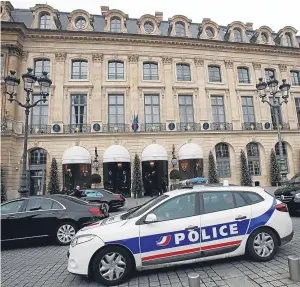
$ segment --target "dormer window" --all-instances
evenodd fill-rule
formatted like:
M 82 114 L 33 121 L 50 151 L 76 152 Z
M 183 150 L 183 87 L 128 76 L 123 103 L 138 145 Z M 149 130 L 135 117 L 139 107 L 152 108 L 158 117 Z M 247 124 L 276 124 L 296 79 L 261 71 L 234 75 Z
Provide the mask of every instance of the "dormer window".
M 43 13 L 40 17 L 39 28 L 42 29 L 50 29 L 50 20 L 51 22 L 50 14 L 46 13 Z
M 211 27 L 207 27 L 205 31 L 207 36 L 210 38 L 214 38 L 215 34 L 214 29 Z
M 264 33 L 261 33 L 261 38 L 263 43 L 268 43 L 269 41 L 269 37 L 267 33 L 266 32 L 262 32 Z
M 146 21 L 144 24 L 144 28 L 146 33 L 152 33 L 154 30 L 154 26 L 152 22 L 150 21 Z
M 234 41 L 237 42 L 243 42 L 242 35 L 242 33 L 240 29 L 238 28 L 236 28 L 233 30 L 234 34 Z
M 110 31 L 116 33 L 121 33 L 121 19 L 117 17 L 113 17 L 110 21 Z
M 77 17 L 76 23 L 75 25 L 77 30 L 83 30 L 86 26 L 86 22 L 85 18 L 81 17 L 79 17 L 78 19 Z
M 292 37 L 291 33 L 285 33 L 286 41 L 286 43 L 288 47 L 292 47 L 293 46 L 292 41 Z
M 176 22 L 175 27 L 176 32 L 176 36 L 178 36 L 182 37 L 186 36 L 185 29 L 185 24 L 182 22 Z

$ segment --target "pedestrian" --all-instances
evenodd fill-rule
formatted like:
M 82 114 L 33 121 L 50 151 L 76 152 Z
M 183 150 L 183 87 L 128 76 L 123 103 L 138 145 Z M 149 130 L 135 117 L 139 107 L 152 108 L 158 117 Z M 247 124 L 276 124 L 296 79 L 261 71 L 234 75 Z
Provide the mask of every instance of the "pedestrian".
M 75 191 L 74 189 L 74 194 L 73 195 L 78 198 L 81 198 L 81 195 L 80 186 L 76 186 Z

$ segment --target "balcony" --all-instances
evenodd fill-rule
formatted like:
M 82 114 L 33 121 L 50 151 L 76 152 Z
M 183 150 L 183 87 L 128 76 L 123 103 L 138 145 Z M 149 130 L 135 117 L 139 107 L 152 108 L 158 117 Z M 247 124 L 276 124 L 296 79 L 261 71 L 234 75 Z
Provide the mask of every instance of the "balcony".
M 83 133 L 89 133 L 91 132 L 91 128 L 90 125 L 82 124 L 75 124 L 71 125 L 64 125 L 64 133 L 66 134 Z
M 218 131 L 231 131 L 233 130 L 233 126 L 232 123 L 222 122 L 214 122 L 212 123 L 211 124 L 211 130 Z
M 201 124 L 199 123 L 189 122 L 191 123 L 177 123 L 177 130 L 179 131 L 194 132 L 192 131 L 196 132 L 201 131 Z
M 261 123 L 251 122 L 246 122 L 248 123 L 243 123 L 242 125 L 242 129 L 245 130 L 262 130 L 263 128 L 262 129 L 262 125 Z
M 279 126 L 281 126 L 281 130 L 290 130 L 290 124 L 288 123 L 283 123 Z M 275 124 L 271 124 L 271 129 L 276 130 L 277 130 L 277 126 Z
M 140 131 L 143 132 L 157 132 L 166 131 L 166 124 L 162 123 L 147 123 L 145 124 L 141 124 L 140 127 Z
M 28 134 L 50 134 L 51 132 L 51 126 L 49 125 L 29 125 L 28 128 Z M 23 125 L 22 130 L 23 135 L 25 132 L 25 128 Z
M 107 132 L 118 133 L 130 132 L 130 128 L 129 124 L 103 124 L 103 132 Z

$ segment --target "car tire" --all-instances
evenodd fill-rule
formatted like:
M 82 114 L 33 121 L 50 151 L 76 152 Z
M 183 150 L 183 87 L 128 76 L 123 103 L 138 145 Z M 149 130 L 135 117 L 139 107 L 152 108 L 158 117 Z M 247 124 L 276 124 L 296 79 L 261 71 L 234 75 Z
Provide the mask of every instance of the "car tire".
M 111 208 L 110 207 L 108 203 L 104 202 L 105 203 L 101 203 L 104 208 L 105 208 L 107 215 L 110 215 L 108 214 Z
M 109 246 L 100 250 L 96 255 L 93 261 L 92 266 L 93 276 L 96 281 L 101 284 L 107 286 L 113 286 L 118 285 L 125 281 L 131 273 L 134 267 L 134 263 L 132 257 L 129 252 L 125 248 L 118 246 Z M 115 271 L 118 270 L 118 272 Z
M 275 255 L 277 251 L 278 247 L 278 240 L 276 235 L 271 229 L 267 228 L 260 228 L 252 232 L 248 239 L 246 248 L 247 254 L 252 259 L 255 261 L 259 261 L 262 262 L 271 260 Z
M 69 245 L 73 238 L 74 238 L 77 231 L 77 228 L 75 224 L 71 222 L 67 222 L 65 221 L 66 222 L 61 222 L 57 227 L 55 237 L 58 244 L 63 246 L 64 245 Z

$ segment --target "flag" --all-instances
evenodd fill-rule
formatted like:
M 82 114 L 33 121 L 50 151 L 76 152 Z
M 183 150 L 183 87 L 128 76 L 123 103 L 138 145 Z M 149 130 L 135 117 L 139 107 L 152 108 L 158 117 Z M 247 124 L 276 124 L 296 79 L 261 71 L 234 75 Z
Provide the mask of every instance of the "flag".
M 137 132 L 138 128 L 138 115 L 133 114 L 135 115 L 133 117 L 132 128 L 134 132 Z

